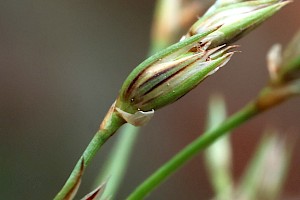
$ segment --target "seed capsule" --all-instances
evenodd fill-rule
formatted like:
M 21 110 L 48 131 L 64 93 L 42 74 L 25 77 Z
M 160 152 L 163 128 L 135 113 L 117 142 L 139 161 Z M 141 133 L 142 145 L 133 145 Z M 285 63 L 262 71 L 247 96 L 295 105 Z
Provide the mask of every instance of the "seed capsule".
M 123 85 L 116 103 L 116 109 L 123 118 L 128 122 L 134 125 L 139 126 L 147 122 L 153 115 L 154 111 L 175 101 L 197 86 L 200 82 L 226 64 L 230 59 L 234 52 L 229 52 L 234 46 L 225 47 L 225 44 L 209 50 L 210 42 L 202 42 L 202 39 L 210 33 L 216 30 L 212 29 L 201 34 L 198 34 L 176 44 L 171 46 L 165 50 L 154 55 L 139 65 L 128 77 Z

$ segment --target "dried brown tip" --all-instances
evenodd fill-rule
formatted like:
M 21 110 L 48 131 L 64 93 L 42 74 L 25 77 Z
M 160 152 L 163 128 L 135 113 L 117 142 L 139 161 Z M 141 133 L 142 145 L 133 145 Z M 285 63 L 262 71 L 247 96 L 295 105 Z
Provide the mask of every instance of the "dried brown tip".
M 92 200 L 101 199 L 99 198 L 103 195 L 107 182 L 108 181 L 105 181 L 94 190 L 82 198 L 81 200 Z
M 84 158 L 82 157 L 81 159 L 80 168 L 76 175 L 75 176 L 75 182 L 72 187 L 71 187 L 69 191 L 63 199 L 64 200 L 72 200 L 75 196 L 78 190 L 81 183 L 81 179 L 84 171 Z

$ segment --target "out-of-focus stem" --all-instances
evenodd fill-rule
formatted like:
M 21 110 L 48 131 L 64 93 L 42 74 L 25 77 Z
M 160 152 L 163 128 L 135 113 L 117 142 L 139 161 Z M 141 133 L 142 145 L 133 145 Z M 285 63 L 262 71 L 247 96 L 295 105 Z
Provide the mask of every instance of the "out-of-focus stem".
M 231 154 L 232 153 L 229 134 L 227 134 L 221 138 L 205 150 L 204 153 L 206 168 L 208 172 L 208 176 L 213 188 L 215 196 L 215 199 L 222 200 L 230 200 L 232 197 L 232 192 L 234 183 L 231 170 L 232 162 Z M 224 122 L 227 116 L 226 111 L 226 107 L 225 102 L 222 96 L 217 95 L 213 95 L 209 102 L 208 111 L 208 115 L 207 130 L 209 130 L 219 126 Z
M 197 20 L 197 16 L 199 16 L 207 5 L 205 6 L 202 1 L 194 1 L 186 2 L 183 0 L 156 0 L 156 4 L 153 17 L 154 15 L 151 31 L 151 38 L 150 55 L 152 55 L 160 50 L 165 48 L 179 39 L 181 34 L 182 30 L 186 30 L 193 23 Z
M 154 13 L 154 17 L 152 25 L 151 36 L 151 41 L 150 54 L 152 54 L 164 48 L 170 44 L 171 43 L 173 43 L 176 35 L 174 34 L 177 28 L 178 30 L 179 28 L 179 17 L 180 19 L 179 13 L 181 5 L 181 1 L 179 0 L 173 1 L 175 0 L 157 0 L 155 9 Z
M 142 199 L 146 196 L 157 187 L 171 175 L 190 160 L 202 150 L 203 150 L 227 133 L 237 127 L 246 122 L 257 115 L 283 102 L 293 96 L 293 94 L 289 92 L 289 88 L 272 89 L 267 87 L 258 97 L 257 99 L 251 102 L 244 107 L 239 111 L 230 117 L 217 127 L 207 131 L 203 135 L 196 139 L 188 145 L 167 162 L 155 172 L 132 192 L 127 199 L 130 200 Z
M 108 160 L 104 164 L 104 169 L 99 176 L 96 181 L 97 187 L 101 183 L 107 181 L 106 187 L 102 196 L 102 199 L 109 197 L 113 199 L 117 192 L 120 186 L 121 181 L 122 181 L 128 166 L 130 156 L 132 152 L 135 143 L 137 139 L 138 133 L 140 129 L 129 124 L 125 124 L 121 129 L 117 136 L 117 140 L 112 150 L 108 156 Z
M 256 104 L 252 102 L 231 117 L 226 120 L 219 126 L 213 129 L 208 131 L 188 145 L 155 172 L 138 187 L 130 195 L 126 200 L 131 200 L 142 199 L 146 196 L 160 184 L 192 158 L 199 153 L 199 152 L 207 147 L 229 131 L 237 127 L 250 119 L 259 113 Z

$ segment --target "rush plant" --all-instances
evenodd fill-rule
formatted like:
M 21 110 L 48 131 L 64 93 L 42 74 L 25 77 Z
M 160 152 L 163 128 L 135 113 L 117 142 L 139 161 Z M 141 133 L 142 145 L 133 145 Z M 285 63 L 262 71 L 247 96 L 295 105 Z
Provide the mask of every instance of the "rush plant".
M 271 0 L 255 0 L 251 1 L 235 0 L 217 0 L 207 11 L 203 16 L 190 27 L 180 41 L 168 47 L 165 46 L 167 39 L 153 38 L 152 43 L 153 49 L 163 48 L 138 65 L 128 76 L 121 87 L 118 97 L 113 103 L 95 135 L 83 153 L 65 184 L 56 196 L 55 200 L 73 199 L 79 187 L 83 173 L 103 144 L 123 125 L 127 123 L 136 126 L 141 126 L 146 124 L 157 110 L 174 102 L 193 89 L 209 76 L 228 63 L 237 51 L 238 46 L 233 43 L 263 23 L 291 1 Z M 300 65 L 299 36 L 297 36 L 286 49 L 282 55 L 278 46 L 274 47 L 269 56 L 268 68 L 270 72 L 270 82 L 252 101 L 239 111 L 208 130 L 183 149 L 132 192 L 127 198 L 134 200 L 143 199 L 163 181 L 182 166 L 194 156 L 215 142 L 222 136 L 250 119 L 288 99 L 300 94 L 300 80 L 299 73 Z M 116 179 L 113 175 L 123 169 L 119 166 L 126 166 L 126 159 L 121 159 L 120 155 L 125 152 L 129 153 L 134 142 L 128 142 L 128 137 L 136 137 L 128 133 L 115 148 L 115 152 L 112 156 L 107 168 L 106 174 L 102 174 L 100 179 L 108 184 L 102 185 L 88 195 L 83 199 L 95 199 L 104 193 L 103 198 L 114 197 L 121 173 Z M 156 13 L 160 13 L 154 24 L 164 23 L 165 29 L 169 27 L 165 17 L 173 11 L 173 15 L 181 16 L 180 12 L 183 8 L 180 2 L 176 8 L 172 0 L 159 0 Z M 156 27 L 154 36 L 158 37 L 161 30 Z M 178 31 L 173 27 L 168 36 Z M 132 128 L 128 128 L 123 132 L 133 132 Z M 110 182 L 115 182 L 114 186 L 110 186 Z M 227 197 L 233 195 L 226 192 Z M 177 29 L 183 28 L 178 25 Z M 162 45 L 157 44 L 162 41 Z M 233 191 L 231 187 L 229 193 Z

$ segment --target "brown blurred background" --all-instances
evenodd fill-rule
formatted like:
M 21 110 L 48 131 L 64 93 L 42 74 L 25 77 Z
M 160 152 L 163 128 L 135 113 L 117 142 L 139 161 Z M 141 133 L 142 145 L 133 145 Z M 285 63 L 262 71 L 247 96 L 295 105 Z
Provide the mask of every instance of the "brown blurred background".
M 78 1 L 41 1 L 33 0 L 15 1 L 1 0 L 0 5 L 0 110 L 0 199 L 51 199 L 63 184 L 81 153 L 97 129 L 101 120 L 116 96 L 123 81 L 130 71 L 145 58 L 148 48 L 154 1 L 139 0 L 123 1 L 104 1 L 100 0 Z M 265 55 L 272 44 L 277 42 L 286 44 L 300 26 L 300 2 L 297 0 L 282 10 L 262 26 L 240 41 L 242 53 L 236 54 L 229 64 L 178 102 L 157 112 L 153 120 L 142 129 L 124 182 L 117 199 L 124 199 L 137 185 L 174 154 L 200 134 L 204 127 L 208 97 L 213 93 L 219 92 L 224 95 L 228 104 L 229 113 L 233 113 L 255 96 L 261 87 L 267 82 L 268 76 L 266 68 Z M 263 114 L 234 131 L 233 137 L 234 155 L 234 175 L 238 179 L 266 127 L 274 127 L 285 133 L 290 132 L 300 134 L 299 118 L 300 118 L 299 98 L 295 98 L 272 110 Z M 202 155 L 199 155 L 152 193 L 148 199 L 210 199 L 213 195 L 203 165 Z M 300 199 L 300 150 L 299 145 L 295 150 L 291 167 L 282 199 Z M 89 191 L 94 179 L 114 141 L 113 137 L 103 148 L 86 172 L 78 197 Z

